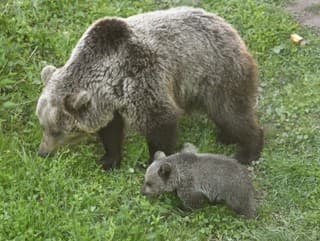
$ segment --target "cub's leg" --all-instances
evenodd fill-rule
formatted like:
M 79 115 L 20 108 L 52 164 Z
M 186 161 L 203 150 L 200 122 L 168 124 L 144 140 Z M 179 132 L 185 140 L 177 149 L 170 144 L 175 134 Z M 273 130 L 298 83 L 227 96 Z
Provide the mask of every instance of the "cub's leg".
M 194 209 L 202 207 L 206 201 L 207 200 L 205 196 L 200 192 L 193 191 L 193 190 L 189 188 L 190 189 L 178 189 L 177 192 L 178 197 L 180 198 L 183 204 L 183 207 L 186 209 Z
M 255 206 L 254 198 L 249 194 L 248 196 L 244 197 L 240 197 L 236 195 L 230 195 L 226 200 L 226 204 L 237 213 L 243 215 L 248 218 L 252 218 L 256 216 L 257 214 Z
M 104 170 L 108 170 L 112 168 L 118 168 L 120 167 L 120 163 L 122 156 L 122 148 L 124 136 L 124 121 L 120 114 L 116 112 L 115 111 L 113 120 L 105 127 L 99 130 L 98 134 L 102 141 L 106 153 L 98 162 L 98 164 L 100 164 Z
M 176 146 L 177 134 L 177 124 L 176 120 L 172 120 L 171 122 L 165 123 L 160 124 L 154 127 L 149 130 L 146 136 L 147 141 L 149 150 L 149 164 L 152 163 L 154 155 L 156 151 L 162 151 L 167 155 L 173 154 Z

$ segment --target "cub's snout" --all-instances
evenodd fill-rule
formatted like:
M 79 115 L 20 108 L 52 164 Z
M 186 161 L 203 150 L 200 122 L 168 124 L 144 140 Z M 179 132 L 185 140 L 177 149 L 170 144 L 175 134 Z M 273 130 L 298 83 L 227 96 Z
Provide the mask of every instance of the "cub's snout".
M 145 195 L 147 195 L 145 188 L 145 186 L 141 186 L 143 187 L 140 189 L 140 194 Z

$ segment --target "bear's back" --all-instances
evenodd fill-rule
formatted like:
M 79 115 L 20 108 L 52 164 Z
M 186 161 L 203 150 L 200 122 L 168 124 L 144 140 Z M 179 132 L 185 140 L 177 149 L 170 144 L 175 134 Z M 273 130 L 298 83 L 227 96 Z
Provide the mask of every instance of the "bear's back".
M 159 65 L 164 77 L 163 79 L 173 81 L 173 85 L 179 88 L 173 87 L 176 98 L 180 106 L 185 109 L 193 103 L 197 103 L 200 95 L 198 91 L 203 91 L 202 86 L 209 87 L 204 91 L 208 91 L 214 95 L 215 85 L 231 81 L 238 82 L 243 70 L 240 65 L 242 53 L 247 51 L 243 42 L 236 31 L 228 23 L 218 16 L 214 14 L 203 11 L 205 10 L 186 7 L 182 7 L 136 15 L 125 19 L 132 29 L 137 39 L 150 49 L 157 57 Z
M 237 49 L 242 42 L 242 41 L 235 30 L 225 21 L 220 17 L 214 14 L 205 12 L 204 10 L 190 7 L 181 7 L 164 10 L 135 15 L 128 18 L 126 20 L 139 38 L 148 42 L 153 47 L 158 48 L 162 46 L 165 46 L 172 50 L 176 48 L 179 50 L 190 51 L 194 50 L 199 51 L 204 50 L 209 51 L 216 46 L 216 50 L 222 51 L 226 46 L 226 42 L 230 43 Z M 227 46 L 228 50 L 231 46 Z

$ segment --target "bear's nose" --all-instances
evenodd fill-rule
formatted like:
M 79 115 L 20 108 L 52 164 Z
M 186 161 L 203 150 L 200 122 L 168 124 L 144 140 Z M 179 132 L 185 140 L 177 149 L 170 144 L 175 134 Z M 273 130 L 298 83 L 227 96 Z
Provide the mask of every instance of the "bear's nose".
M 48 157 L 46 156 L 53 157 L 54 156 L 54 152 L 46 152 L 40 149 L 38 151 L 38 155 L 42 157 Z
M 38 155 L 42 157 L 44 157 L 48 155 L 48 153 L 41 150 L 38 150 Z

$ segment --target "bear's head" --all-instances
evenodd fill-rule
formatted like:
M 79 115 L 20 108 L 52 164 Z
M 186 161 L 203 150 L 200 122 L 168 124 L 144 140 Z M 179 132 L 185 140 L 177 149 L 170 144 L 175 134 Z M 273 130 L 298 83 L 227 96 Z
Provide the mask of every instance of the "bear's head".
M 159 151 L 155 153 L 155 154 L 153 163 L 148 167 L 145 176 L 144 184 L 140 192 L 144 195 L 151 196 L 156 196 L 163 193 L 168 192 L 173 192 L 176 188 L 176 177 L 177 173 L 176 173 L 174 165 L 170 161 L 163 152 Z
M 100 123 L 108 123 L 113 117 L 112 113 L 101 115 L 97 109 L 96 103 L 89 91 L 81 89 L 72 89 L 72 92 L 65 92 L 59 83 L 63 82 L 66 77 L 64 75 L 65 70 L 63 68 L 58 69 L 53 66 L 46 66 L 42 71 L 41 76 L 42 80 L 45 85 L 37 104 L 36 113 L 43 131 L 43 134 L 38 153 L 42 156 L 52 155 L 59 147 L 64 145 L 78 142 L 89 133 L 95 133 L 101 128 Z
M 121 78 L 118 76 L 113 76 L 120 71 L 114 71 L 115 66 L 119 68 L 117 61 L 113 61 L 118 54 L 120 48 L 124 49 L 131 35 L 131 30 L 124 20 L 117 18 L 102 18 L 93 23 L 83 35 L 78 42 L 66 64 L 62 68 L 57 68 L 53 66 L 47 66 L 42 70 L 41 77 L 45 86 L 39 99 L 37 105 L 36 114 L 43 129 L 43 135 L 39 150 L 39 154 L 43 156 L 54 153 L 58 147 L 67 144 L 80 140 L 83 135 L 90 133 L 95 133 L 101 128 L 105 126 L 112 120 L 115 103 L 111 96 L 113 86 L 108 87 L 108 79 Z

